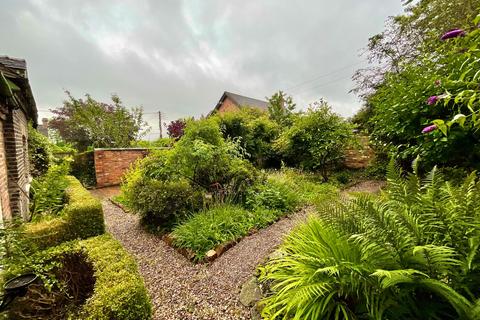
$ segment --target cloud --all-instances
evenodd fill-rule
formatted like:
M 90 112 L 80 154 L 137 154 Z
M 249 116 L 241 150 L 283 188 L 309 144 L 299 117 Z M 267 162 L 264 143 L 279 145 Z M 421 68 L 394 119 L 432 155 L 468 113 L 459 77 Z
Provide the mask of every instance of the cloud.
M 4 54 L 27 59 L 30 80 L 41 116 L 48 114 L 42 111 L 62 104 L 65 88 L 78 96 L 88 92 L 95 98 L 105 100 L 115 92 L 129 105 L 142 105 L 156 132 L 157 115 L 153 113 L 161 110 L 168 120 L 186 116 L 197 116 L 210 112 L 225 89 L 257 98 L 263 98 L 282 88 L 292 94 L 300 108 L 321 97 L 326 98 L 337 112 L 348 116 L 361 106 L 354 95 L 347 93 L 354 86 L 350 78 L 356 68 L 362 66 L 362 59 L 358 57 L 359 50 L 366 45 L 368 37 L 381 31 L 387 16 L 401 13 L 401 1 L 387 2 L 380 0 L 360 1 L 352 0 L 322 1 L 306 0 L 293 3 L 287 0 L 241 1 L 201 0 L 184 1 L 126 0 L 122 1 L 104 0 L 63 1 L 59 0 L 35 0 L 25 1 L 3 0 L 0 12 L 1 42 Z

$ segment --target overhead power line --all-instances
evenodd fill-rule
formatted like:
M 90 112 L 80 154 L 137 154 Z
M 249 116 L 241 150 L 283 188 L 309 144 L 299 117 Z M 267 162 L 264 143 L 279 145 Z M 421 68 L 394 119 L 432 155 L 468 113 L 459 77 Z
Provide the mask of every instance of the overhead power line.
M 299 88 L 303 86 L 311 83 L 329 76 L 336 74 L 340 72 L 348 69 L 354 66 L 360 65 L 361 64 L 365 61 L 361 61 L 356 63 L 348 65 L 347 65 L 338 69 L 336 69 L 328 73 L 322 74 L 310 79 L 284 89 L 284 91 L 289 91 L 293 89 Z

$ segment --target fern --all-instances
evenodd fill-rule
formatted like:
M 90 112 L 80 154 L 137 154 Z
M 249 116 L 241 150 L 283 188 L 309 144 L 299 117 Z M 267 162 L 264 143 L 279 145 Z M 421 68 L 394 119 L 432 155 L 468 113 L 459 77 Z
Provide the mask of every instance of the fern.
M 361 196 L 348 201 L 331 202 L 319 208 L 319 215 L 293 231 L 280 249 L 282 257 L 271 261 L 261 268 L 261 280 L 270 284 L 271 295 L 263 301 L 264 306 L 263 315 L 268 319 L 458 319 L 478 319 L 480 314 L 479 290 L 480 284 L 480 261 L 478 253 L 480 246 L 480 199 L 479 186 L 475 173 L 468 176 L 460 186 L 452 186 L 435 168 L 422 179 L 418 174 L 418 159 L 413 165 L 413 174 L 406 174 L 391 160 L 387 172 L 388 189 L 379 197 Z

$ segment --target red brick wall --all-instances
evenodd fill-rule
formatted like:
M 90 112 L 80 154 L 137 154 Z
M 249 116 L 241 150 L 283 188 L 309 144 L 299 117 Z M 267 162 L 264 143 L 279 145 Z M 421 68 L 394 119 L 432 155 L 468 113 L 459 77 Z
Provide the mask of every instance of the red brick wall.
M 131 164 L 135 162 L 137 159 L 145 157 L 149 153 L 149 149 L 133 148 L 128 149 L 95 149 L 94 154 L 95 170 L 96 174 L 97 186 L 99 188 L 108 186 L 119 185 L 126 170 L 130 168 Z
M 227 97 L 219 108 L 218 111 L 218 113 L 222 113 L 236 111 L 240 110 L 236 104 Z
M 20 216 L 25 219 L 28 219 L 29 201 L 28 192 L 29 194 L 30 180 L 28 154 L 28 147 L 27 145 L 28 139 L 27 118 L 22 110 L 11 110 L 7 115 L 6 120 L 3 124 L 4 142 L 8 176 L 8 186 L 10 198 L 10 209 L 13 216 Z
M 0 212 L 1 218 L 0 216 L 1 221 L 11 218 L 11 213 L 9 201 L 8 187 L 7 174 L 7 168 L 5 148 L 4 144 L 3 123 L 2 115 L 0 113 Z

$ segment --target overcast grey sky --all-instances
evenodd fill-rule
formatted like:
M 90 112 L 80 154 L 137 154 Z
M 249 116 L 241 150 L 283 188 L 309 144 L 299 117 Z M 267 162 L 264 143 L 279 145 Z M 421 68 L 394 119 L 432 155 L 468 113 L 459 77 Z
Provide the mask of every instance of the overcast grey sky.
M 161 110 L 168 120 L 186 116 L 198 116 L 209 112 L 225 90 L 262 99 L 281 89 L 292 95 L 300 108 L 324 96 L 336 111 L 345 116 L 351 115 L 361 106 L 355 96 L 348 93 L 352 87 L 351 74 L 364 63 L 359 54 L 370 36 L 382 31 L 386 17 L 402 13 L 401 0 L 190 0 L 0 0 L 0 54 L 27 59 L 30 81 L 41 116 L 49 116 L 47 110 L 61 105 L 66 88 L 76 96 L 90 93 L 95 99 L 108 100 L 112 93 L 118 94 L 126 104 L 143 106 L 154 133 L 158 131 L 156 111 Z

